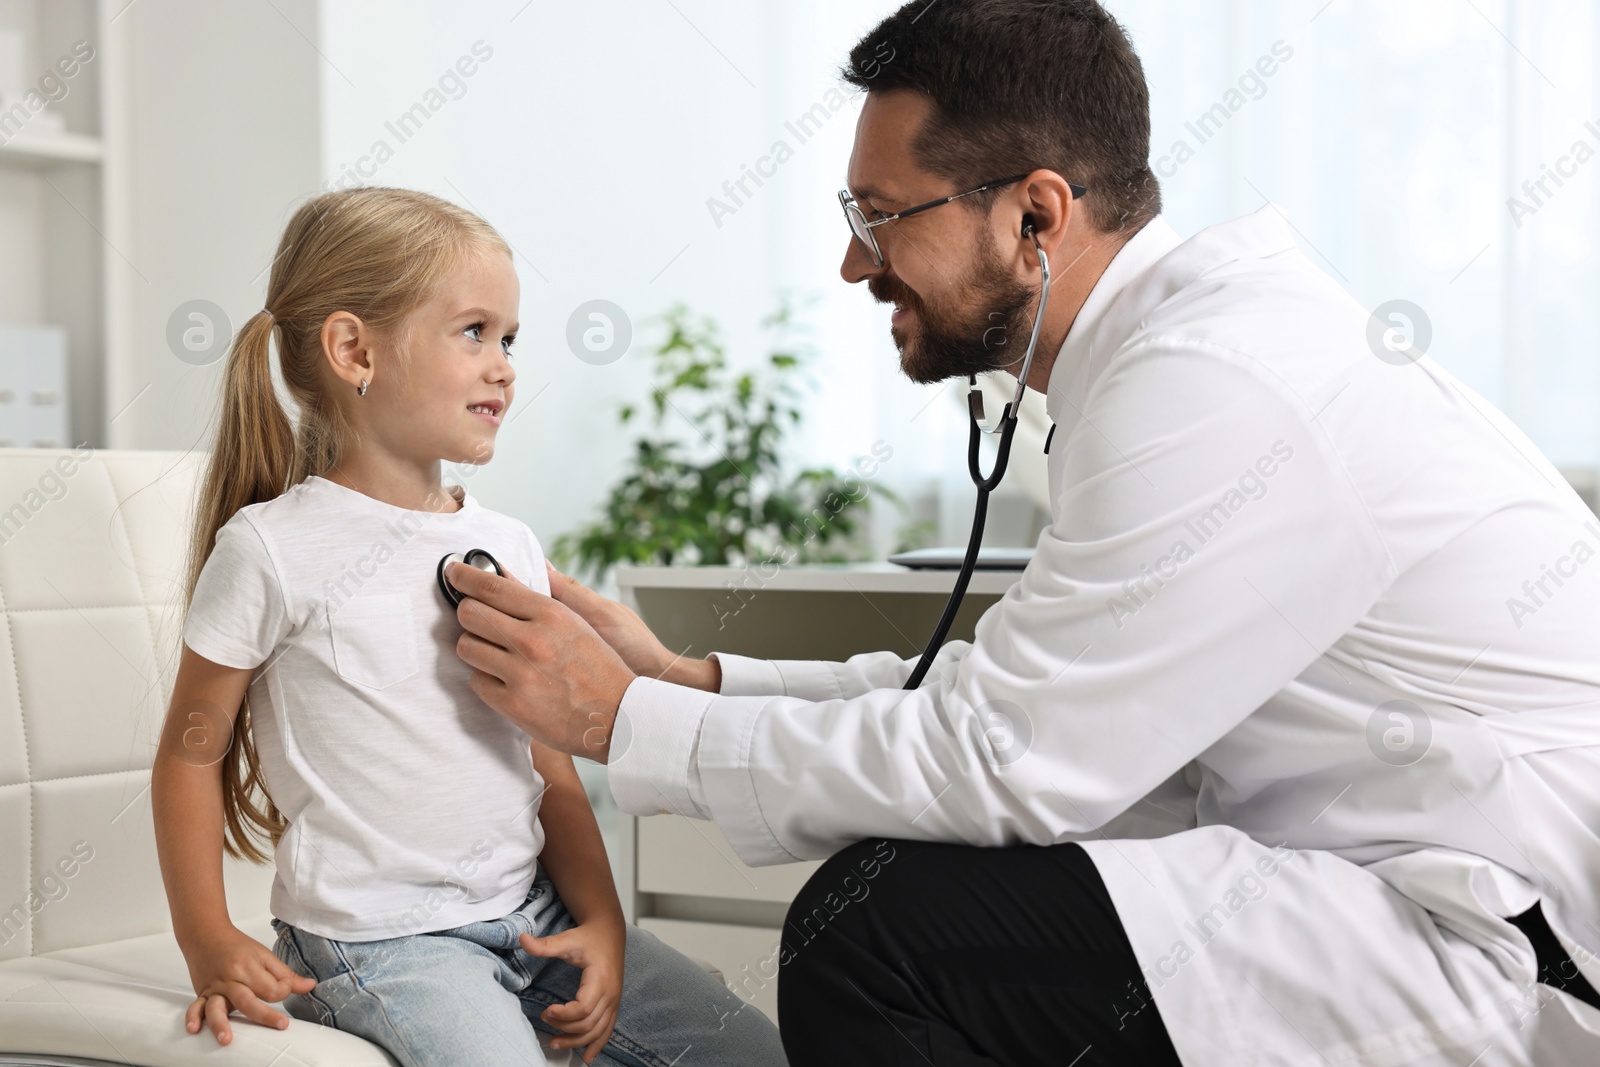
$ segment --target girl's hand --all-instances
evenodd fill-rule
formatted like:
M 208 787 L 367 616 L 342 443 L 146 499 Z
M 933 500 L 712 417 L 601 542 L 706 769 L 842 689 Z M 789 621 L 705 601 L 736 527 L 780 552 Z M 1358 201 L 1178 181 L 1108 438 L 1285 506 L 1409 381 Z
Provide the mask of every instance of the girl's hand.
M 626 929 L 621 922 L 592 921 L 541 939 L 524 933 L 520 938 L 521 947 L 531 955 L 561 959 L 583 970 L 580 985 L 573 1002 L 547 1007 L 540 1018 L 568 1036 L 553 1039 L 551 1048 L 584 1047 L 583 1060 L 591 1064 L 608 1041 L 615 1023 L 622 989 Z
M 219 1044 L 227 1045 L 233 1037 L 228 1014 L 235 1009 L 254 1022 L 277 1029 L 287 1028 L 290 1017 L 268 1006 L 292 993 L 307 994 L 318 984 L 315 979 L 297 975 L 267 948 L 231 925 L 185 946 L 185 955 L 197 997 L 186 1010 L 186 1031 L 197 1035 L 204 1024 L 211 1030 Z

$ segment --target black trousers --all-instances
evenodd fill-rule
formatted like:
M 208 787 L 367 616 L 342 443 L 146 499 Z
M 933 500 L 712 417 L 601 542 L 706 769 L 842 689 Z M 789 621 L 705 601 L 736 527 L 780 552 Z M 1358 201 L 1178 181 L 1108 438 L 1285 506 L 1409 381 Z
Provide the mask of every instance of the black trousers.
M 1075 844 L 997 849 L 896 840 L 862 841 L 831 857 L 808 882 L 789 910 L 779 957 L 779 1022 L 790 1067 L 1057 1065 L 1061 1067 L 1178 1067 L 1179 1062 L 1102 880 L 1086 853 Z
M 1178 1067 L 1178 1060 L 1102 880 L 1086 853 L 1075 844 L 998 849 L 894 840 L 863 841 L 836 854 L 813 875 L 789 910 L 780 951 L 779 1022 L 790 1067 L 849 1067 L 869 1064 L 902 1067 L 993 1067 L 999 1065 Z M 1537 954 L 1538 980 L 1600 1009 L 1600 996 L 1578 972 L 1536 906 L 1509 920 L 1527 934 Z
M 1516 925 L 1529 939 L 1536 953 L 1537 981 L 1572 995 L 1592 1007 L 1600 1010 L 1600 995 L 1583 976 L 1564 949 L 1543 915 L 1541 904 L 1535 903 L 1532 908 L 1521 914 L 1509 917 L 1508 921 Z

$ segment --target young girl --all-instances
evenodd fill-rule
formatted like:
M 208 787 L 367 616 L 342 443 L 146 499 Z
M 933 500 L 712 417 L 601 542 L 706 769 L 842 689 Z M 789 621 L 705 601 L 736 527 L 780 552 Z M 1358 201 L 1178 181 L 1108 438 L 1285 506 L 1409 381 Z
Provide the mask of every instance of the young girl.
M 281 1029 L 291 1015 L 361 1035 L 411 1065 L 543 1064 L 535 1027 L 594 1062 L 642 1067 L 784 1063 L 776 1028 L 688 959 L 623 919 L 597 825 L 570 757 L 537 745 L 478 699 L 455 649 L 462 630 L 435 577 L 442 556 L 482 547 L 533 588 L 549 591 L 542 550 L 525 524 L 481 507 L 461 486 L 441 486 L 441 462 L 486 463 L 512 400 L 519 289 L 508 244 L 482 219 L 425 193 L 365 187 L 315 197 L 288 224 L 271 271 L 266 307 L 242 327 L 228 360 L 220 433 L 196 509 L 182 658 L 152 777 L 157 843 L 174 925 L 197 995 L 187 1012 L 187 1030 L 231 1041 L 230 1011 Z M 231 925 L 223 893 L 222 851 L 264 863 L 263 838 L 277 866 L 271 897 L 277 943 L 271 951 Z M 292 426 L 273 389 L 269 340 L 300 418 Z

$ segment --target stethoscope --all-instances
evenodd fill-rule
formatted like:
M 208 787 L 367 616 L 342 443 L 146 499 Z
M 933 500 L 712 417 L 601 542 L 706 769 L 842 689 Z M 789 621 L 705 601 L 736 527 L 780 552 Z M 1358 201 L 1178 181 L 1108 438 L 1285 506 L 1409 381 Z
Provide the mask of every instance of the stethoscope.
M 502 577 L 506 574 L 498 562 L 487 550 L 477 548 L 461 553 L 449 553 L 442 557 L 437 567 L 436 576 L 438 587 L 452 607 L 457 607 L 466 596 L 453 587 L 445 577 L 445 565 L 451 562 L 458 562 Z
M 957 579 L 943 613 L 916 667 L 903 688 L 910 690 L 919 687 L 942 645 L 962 602 L 976 564 L 984 528 L 989 495 L 1000 483 L 1006 468 L 1022 399 L 1040 333 L 1049 295 L 1051 276 L 1048 258 L 1038 241 L 1035 225 L 1030 217 L 1024 220 L 1023 235 L 1032 238 L 1040 264 L 1042 279 L 1039 302 L 1013 399 L 1005 406 L 997 427 L 986 427 L 980 422 L 984 417 L 983 398 L 974 376 L 969 376 L 968 406 L 970 423 L 968 455 L 969 473 L 977 491 L 973 523 L 966 552 Z M 980 442 L 982 433 L 995 434 L 1001 434 L 993 470 L 985 477 L 980 466 Z
M 919 662 L 904 688 L 918 689 L 937 654 L 961 605 L 975 567 L 984 529 L 989 495 L 1000 483 L 1006 469 L 1024 390 L 1040 335 L 1051 283 L 1049 260 L 1038 240 L 1032 219 L 1025 220 L 1023 234 L 1033 240 L 1042 275 L 1039 302 L 1014 396 L 1004 409 L 997 426 L 988 428 L 980 422 L 984 418 L 983 399 L 974 376 L 969 376 L 968 404 L 970 425 L 968 455 L 969 473 L 977 491 L 973 523 L 962 565 L 944 611 Z M 445 578 L 445 565 L 453 560 L 504 577 L 504 569 L 486 549 L 472 549 L 462 553 L 449 553 L 440 559 L 436 575 L 439 589 L 454 608 L 465 598 Z M 987 477 L 982 471 L 980 461 L 981 434 L 1000 434 L 995 464 Z

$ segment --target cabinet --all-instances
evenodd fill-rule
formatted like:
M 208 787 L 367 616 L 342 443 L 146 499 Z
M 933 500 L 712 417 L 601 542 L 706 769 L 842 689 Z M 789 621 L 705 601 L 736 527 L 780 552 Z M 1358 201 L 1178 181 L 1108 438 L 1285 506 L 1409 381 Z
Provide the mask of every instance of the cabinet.
M 0 323 L 11 328 L 0 334 L 0 355 L 0 444 L 64 448 L 78 443 L 104 444 L 104 373 L 111 277 L 108 259 L 117 255 L 107 234 L 115 227 L 106 193 L 108 154 L 103 132 L 108 69 L 116 64 L 104 28 L 110 17 L 100 0 L 0 0 L 0 235 Z M 37 381 L 20 377 L 62 346 L 65 362 Z

